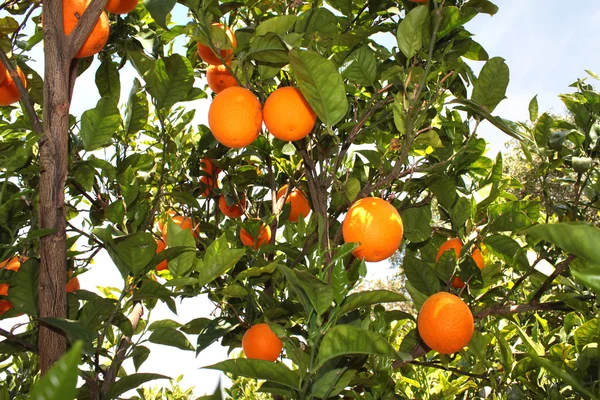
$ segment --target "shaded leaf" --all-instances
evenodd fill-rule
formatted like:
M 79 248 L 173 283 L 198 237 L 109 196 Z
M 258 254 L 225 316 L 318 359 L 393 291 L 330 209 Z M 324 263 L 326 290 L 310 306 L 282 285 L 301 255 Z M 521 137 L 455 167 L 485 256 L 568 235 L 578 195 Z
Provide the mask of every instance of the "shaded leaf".
M 282 363 L 274 363 L 266 360 L 248 359 L 239 358 L 225 361 L 205 367 L 205 369 L 214 369 L 240 376 L 256 379 L 260 379 L 279 384 L 289 387 L 293 389 L 297 389 L 300 381 L 300 376 L 295 372 L 291 370 Z

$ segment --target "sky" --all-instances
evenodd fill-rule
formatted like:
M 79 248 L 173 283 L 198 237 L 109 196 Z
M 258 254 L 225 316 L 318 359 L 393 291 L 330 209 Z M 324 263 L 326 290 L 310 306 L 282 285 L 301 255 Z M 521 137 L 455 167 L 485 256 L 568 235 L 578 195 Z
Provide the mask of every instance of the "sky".
M 550 110 L 559 113 L 565 109 L 556 95 L 573 90 L 567 87 L 578 78 L 587 76 L 584 68 L 600 74 L 600 43 L 597 31 L 600 24 L 600 3 L 596 0 L 579 0 L 575 3 L 562 0 L 495 0 L 501 10 L 494 16 L 480 15 L 467 24 L 467 28 L 490 55 L 503 57 L 510 68 L 510 82 L 507 92 L 507 98 L 495 109 L 494 114 L 510 120 L 523 121 L 528 120 L 528 103 L 537 93 L 540 112 Z M 195 386 L 195 395 L 213 392 L 221 373 L 200 368 L 228 358 L 226 349 L 215 343 L 196 358 L 194 352 L 188 352 L 165 346 L 151 345 L 152 353 L 139 371 L 162 373 L 175 378 L 180 374 L 185 374 L 181 387 Z M 178 302 L 178 315 L 172 314 L 161 302 L 152 312 L 152 320 L 169 318 L 184 323 L 199 317 L 209 317 L 215 307 L 203 296 Z M 99 255 L 90 271 L 80 276 L 81 287 L 95 292 L 98 286 L 122 287 L 122 281 L 115 267 L 106 255 Z M 95 106 L 99 96 L 94 83 L 94 74 L 98 65 L 97 61 L 77 80 L 71 112 L 78 117 L 84 111 Z M 508 137 L 488 123 L 482 123 L 478 133 L 489 141 L 489 156 L 493 157 L 503 146 Z M 132 68 L 126 66 L 121 73 L 122 92 L 121 101 L 125 100 L 136 75 Z M 209 100 L 201 100 L 187 105 L 197 108 L 195 123 L 206 123 Z M 369 277 L 385 275 L 388 271 L 386 263 L 369 265 Z M 31 65 L 39 72 L 43 72 L 41 46 L 37 46 L 31 56 L 39 62 Z M 23 317 L 0 321 L 0 328 L 9 329 L 17 322 L 23 322 Z M 175 19 L 185 18 L 185 9 L 177 5 Z M 472 62 L 472 66 L 477 74 L 483 64 Z M 133 370 L 132 362 L 127 362 L 124 366 L 131 374 Z M 388 40 L 383 40 L 383 45 L 395 45 Z M 199 79 L 195 85 L 205 85 Z M 154 381 L 151 385 L 165 382 Z

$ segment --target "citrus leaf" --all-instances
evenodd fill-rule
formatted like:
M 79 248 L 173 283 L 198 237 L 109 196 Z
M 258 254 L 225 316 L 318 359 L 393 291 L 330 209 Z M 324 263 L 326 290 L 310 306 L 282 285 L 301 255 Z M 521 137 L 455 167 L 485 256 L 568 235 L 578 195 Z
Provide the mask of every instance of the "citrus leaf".
M 440 284 L 437 276 L 434 270 L 426 263 L 412 256 L 406 256 L 403 261 L 402 266 L 407 279 L 416 290 L 426 295 L 432 295 L 440 290 Z
M 219 363 L 204 367 L 206 369 L 214 369 L 240 376 L 264 380 L 280 384 L 289 387 L 293 389 L 297 389 L 300 381 L 300 376 L 295 372 L 291 370 L 282 363 L 274 363 L 266 360 L 248 359 L 243 359 L 239 359 L 227 360 Z
M 64 354 L 39 381 L 32 389 L 28 398 L 32 400 L 68 400 L 75 399 L 77 393 L 76 389 L 78 374 L 78 365 L 81 359 L 81 355 L 83 344 L 82 342 L 76 342 L 67 353 Z
M 397 38 L 398 46 L 402 53 L 409 59 L 415 55 L 421 48 L 423 44 L 423 39 L 422 35 L 423 31 L 423 26 L 429 15 L 429 5 L 422 5 L 412 9 L 400 23 L 397 32 Z
M 183 333 L 176 329 L 167 327 L 161 327 L 163 328 L 158 328 L 153 331 L 148 340 L 153 343 L 175 347 L 182 350 L 194 351 L 193 347 L 187 338 Z
M 522 141 L 523 139 L 521 135 L 510 127 L 501 119 L 492 115 L 488 110 L 478 103 L 467 99 L 457 98 L 449 102 L 451 104 L 460 104 L 464 106 L 467 111 L 471 112 L 480 117 L 485 119 L 489 122 L 494 126 L 499 129 L 506 134 L 515 139 Z
M 148 119 L 149 108 L 146 93 L 143 89 L 139 80 L 135 77 L 125 109 L 125 129 L 128 134 L 133 134 L 143 129 Z
M 478 78 L 474 85 L 471 99 L 484 107 L 487 111 L 492 112 L 501 101 L 506 98 L 506 91 L 509 81 L 509 69 L 502 57 L 493 57 L 487 61 L 482 69 Z
M 394 359 L 402 358 L 410 359 L 409 355 L 402 353 L 398 353 L 388 342 L 385 338 L 376 333 L 351 325 L 337 325 L 330 329 L 326 334 L 322 340 L 319 350 L 316 369 L 320 368 L 326 362 L 334 358 L 350 354 L 358 354 L 377 355 Z
M 191 90 L 194 82 L 193 71 L 190 61 L 186 58 L 178 54 L 174 54 L 170 56 L 157 61 L 152 72 L 147 76 L 147 89 L 150 94 L 155 100 L 155 104 L 157 108 L 168 108 L 178 102 L 186 100 L 188 94 Z
M 205 254 L 204 259 L 200 267 L 197 267 L 199 274 L 198 278 L 200 286 L 204 286 L 223 274 L 233 267 L 242 258 L 246 251 L 245 249 L 231 249 L 224 233 L 208 247 Z
M 176 4 L 176 0 L 143 0 L 144 5 L 156 23 L 162 28 L 168 30 L 166 21 L 169 14 Z
M 200 325 L 198 333 L 198 337 L 196 351 L 196 355 L 197 355 L 217 340 L 235 329 L 239 326 L 239 321 L 233 319 L 217 318 L 206 323 L 199 321 L 198 324 Z M 181 330 L 186 330 L 186 327 Z M 198 329 L 194 329 L 195 332 Z
M 39 260 L 33 259 L 28 259 L 19 269 L 10 281 L 11 286 L 8 291 L 8 298 L 16 310 L 32 316 L 37 316 L 38 292 Z
M 144 383 L 152 380 L 161 379 L 172 379 L 167 376 L 158 374 L 148 373 L 137 373 L 129 375 L 123 377 L 117 381 L 111 386 L 110 391 L 106 394 L 107 398 L 115 398 L 124 393 L 130 390 L 134 389 L 138 387 Z
M 112 99 L 104 97 L 99 100 L 95 108 L 85 111 L 82 116 L 81 125 L 81 129 L 79 133 L 83 142 L 84 150 L 89 151 L 98 149 L 111 143 L 112 136 L 118 129 L 121 123 L 121 117 L 117 105 Z
M 142 232 L 136 232 L 136 233 L 120 238 L 114 240 L 115 245 L 114 250 L 116 254 L 123 264 L 134 276 L 138 276 L 143 272 L 145 267 L 152 261 L 156 251 L 156 243 L 153 237 L 150 233 Z
M 406 298 L 402 295 L 398 293 L 386 290 L 373 290 L 350 294 L 341 304 L 339 315 L 342 315 L 354 310 L 365 306 L 387 302 L 397 302 L 406 301 Z
M 376 78 L 377 69 L 376 58 L 374 52 L 366 46 L 363 46 L 349 55 L 342 66 L 341 65 L 342 76 L 354 83 L 366 86 L 371 85 Z
M 529 355 L 534 362 L 539 366 L 547 370 L 552 375 L 559 379 L 561 381 L 569 385 L 580 394 L 585 396 L 588 398 L 596 400 L 599 399 L 592 392 L 585 387 L 580 379 L 567 372 L 562 365 L 560 366 L 555 364 L 546 358 L 537 356 L 536 354 L 530 352 Z
M 299 88 L 306 99 L 321 121 L 328 126 L 333 126 L 344 117 L 348 109 L 348 103 L 344 84 L 341 76 L 332 62 L 314 51 L 293 49 L 288 54 L 293 73 L 296 76 Z
M 120 94 L 121 93 L 120 76 L 117 67 L 117 63 L 105 59 L 96 72 L 95 76 L 95 80 L 100 96 L 110 98 L 115 104 L 119 104 Z
M 421 207 L 412 207 L 401 211 L 401 217 L 404 229 L 404 235 L 411 243 L 420 243 L 430 238 L 432 231 L 431 225 L 432 215 L 430 206 L 423 206 Z
M 96 336 L 96 334 L 91 331 L 78 321 L 74 321 L 65 319 L 46 317 L 48 318 L 40 318 L 40 321 L 53 326 L 61 330 L 66 333 L 68 339 L 72 343 L 79 341 L 83 341 L 83 350 L 90 355 L 94 349 L 92 343 Z
M 535 95 L 531 100 L 528 107 L 529 111 L 530 119 L 531 122 L 535 122 L 537 120 L 538 116 L 539 107 L 538 106 L 537 95 Z

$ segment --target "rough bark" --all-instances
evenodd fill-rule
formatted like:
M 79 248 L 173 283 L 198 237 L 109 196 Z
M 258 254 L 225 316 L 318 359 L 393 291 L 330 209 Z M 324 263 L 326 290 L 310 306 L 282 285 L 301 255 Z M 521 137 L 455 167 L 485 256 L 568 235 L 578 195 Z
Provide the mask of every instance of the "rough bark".
M 44 132 L 40 140 L 40 193 L 39 216 L 40 228 L 54 230 L 54 232 L 41 238 L 40 249 L 39 300 L 40 317 L 67 318 L 66 283 L 67 264 L 66 253 L 66 222 L 64 204 L 64 189 L 67 173 L 68 130 L 69 124 L 69 70 L 70 60 L 67 56 L 68 48 L 62 21 L 62 1 L 45 0 L 43 5 L 45 70 L 44 75 L 44 110 L 43 114 Z M 66 338 L 63 333 L 52 327 L 42 323 L 39 330 L 38 346 L 40 350 L 40 366 L 43 375 L 66 350 Z

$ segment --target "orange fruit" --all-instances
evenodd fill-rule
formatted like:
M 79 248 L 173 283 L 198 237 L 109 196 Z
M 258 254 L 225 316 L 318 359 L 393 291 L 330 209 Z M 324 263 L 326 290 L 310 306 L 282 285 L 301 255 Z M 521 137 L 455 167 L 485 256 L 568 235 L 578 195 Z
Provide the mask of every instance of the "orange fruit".
M 432 349 L 443 354 L 451 354 L 460 350 L 468 344 L 474 332 L 474 321 L 473 316 L 468 306 L 457 296 L 453 294 L 445 292 L 439 292 L 429 297 L 423 304 L 418 316 L 417 325 L 419 333 L 424 342 Z
M 276 138 L 286 141 L 294 141 L 299 140 L 305 137 L 310 133 L 314 126 L 316 121 L 316 115 L 298 88 L 290 87 L 283 87 L 274 91 L 267 99 L 264 106 L 264 121 L 267 128 Z
M 180 226 L 182 230 L 189 229 L 192 234 L 194 238 L 199 234 L 199 227 L 194 228 L 193 222 L 191 218 L 180 216 L 172 217 L 173 222 Z M 168 244 L 168 223 L 164 223 L 162 230 L 162 237 L 165 244 Z
M 305 219 L 307 217 L 311 210 L 308 200 L 302 192 L 296 188 L 293 188 L 286 199 L 286 203 L 290 203 L 291 207 L 289 216 L 289 220 L 296 223 L 301 214 Z M 276 196 L 277 202 L 283 195 L 284 197 L 288 187 L 288 183 L 279 189 Z
M 0 63 L 0 85 L 5 80 L 7 72 L 6 68 L 2 62 L 1 60 Z
M 10 301 L 3 299 L 1 300 L 0 301 L 0 317 L 5 313 L 11 309 L 12 309 L 12 304 Z
M 259 229 L 258 234 L 258 238 L 257 240 L 253 237 L 243 228 L 240 229 L 240 238 L 242 242 L 245 246 L 250 246 L 257 249 L 264 244 L 270 243 L 271 235 L 271 228 L 267 225 L 263 224 Z
M 157 224 L 159 231 L 163 232 L 163 228 L 167 221 L 170 216 L 172 218 L 177 215 L 177 212 L 173 210 L 169 210 L 165 212 L 165 213 L 162 217 L 158 219 Z
M 215 138 L 222 144 L 231 148 L 242 148 L 252 143 L 258 136 L 262 126 L 262 114 L 261 105 L 257 97 L 248 89 L 236 86 L 228 88 L 216 95 L 209 108 L 209 126 Z
M 342 230 L 344 242 L 359 242 L 360 244 L 353 252 L 354 256 L 370 262 L 380 261 L 388 258 L 399 248 L 403 237 L 403 224 L 400 216 L 395 207 L 383 199 L 374 197 L 368 197 L 356 201 L 349 209 L 342 225 Z
M 204 191 L 201 195 L 207 198 L 212 192 L 212 190 L 218 186 L 217 176 L 222 171 L 221 168 L 217 167 L 210 158 L 204 158 L 199 161 L 202 163 L 201 170 L 205 172 L 208 175 L 203 175 L 200 180 L 206 187 Z M 217 182 L 215 186 L 214 182 Z
M 241 195 L 240 198 L 241 203 L 239 204 L 235 203 L 228 207 L 225 195 L 222 194 L 219 199 L 219 208 L 223 214 L 230 218 L 239 218 L 244 214 L 246 199 L 244 194 Z
M 255 325 L 254 325 L 244 333 L 242 340 L 242 348 L 246 357 L 250 359 L 260 359 L 275 362 L 281 353 L 283 347 L 283 343 L 279 337 L 275 334 L 267 323 L 260 323 Z
M 74 58 L 86 58 L 98 53 L 103 49 L 108 40 L 110 29 L 110 24 L 107 14 L 103 11 L 87 39 L 79 51 Z M 75 28 L 84 12 L 90 4 L 91 0 L 63 0 L 63 22 L 65 35 L 69 36 Z
M 114 14 L 126 14 L 134 10 L 138 4 L 138 0 L 109 0 L 105 8 L 108 11 Z
M 17 256 L 4 261 L 0 262 L 0 269 L 5 269 L 13 271 L 18 271 L 21 265 L 20 258 Z M 24 256 L 22 256 L 23 262 L 25 262 L 28 258 Z
M 224 30 L 231 44 L 230 48 L 221 50 L 219 50 L 221 57 L 222 58 L 227 61 L 231 58 L 234 50 L 237 45 L 237 42 L 233 31 L 229 27 L 225 27 L 223 24 L 217 23 L 211 24 Z M 198 43 L 197 46 L 197 50 L 198 54 L 203 61 L 209 64 L 214 65 L 222 64 L 222 62 L 209 46 Z M 225 47 L 227 44 L 213 37 L 212 39 L 214 46 L 218 49 Z
M 230 74 L 225 65 L 210 65 L 207 70 L 206 77 L 209 87 L 213 92 L 218 93 L 230 87 L 238 86 L 237 80 Z
M 20 100 L 21 96 L 18 90 L 17 86 L 9 72 L 5 69 L 3 82 L 0 85 L 0 106 L 7 106 L 16 102 Z M 24 75 L 22 71 L 19 67 L 16 67 L 16 70 L 24 86 L 27 87 L 27 83 Z M 2 65 L 1 61 L 0 65 Z
M 453 238 L 448 240 L 440 246 L 436 255 L 436 262 L 440 259 L 444 252 L 449 250 L 454 249 L 457 259 L 460 257 L 460 253 L 463 245 L 461 240 L 458 238 Z M 472 257 L 476 264 L 479 269 L 483 269 L 485 267 L 483 257 L 479 249 L 475 249 L 472 253 Z M 454 276 L 452 280 L 451 284 L 454 288 L 461 289 L 465 286 L 465 282 L 458 276 Z
M 161 240 L 156 240 L 156 244 L 157 246 L 156 250 L 156 254 L 158 254 L 163 251 L 166 247 L 165 241 Z M 161 271 L 167 269 L 168 269 L 168 261 L 165 259 L 155 267 L 157 271 Z
M 66 292 L 69 293 L 80 290 L 80 283 L 77 276 L 75 276 L 68 281 L 66 288 Z

